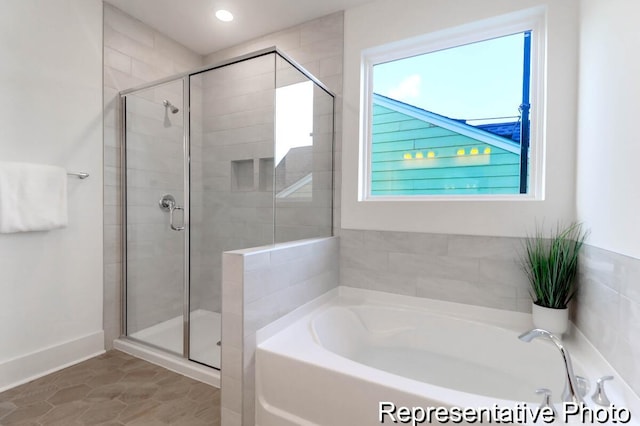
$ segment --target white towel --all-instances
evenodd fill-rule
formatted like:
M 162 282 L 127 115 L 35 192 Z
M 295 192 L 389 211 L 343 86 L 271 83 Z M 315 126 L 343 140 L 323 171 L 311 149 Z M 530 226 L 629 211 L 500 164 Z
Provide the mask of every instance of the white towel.
M 0 162 L 0 233 L 8 233 L 49 230 L 67 226 L 67 179 L 66 170 L 60 167 L 36 164 L 11 162 Z

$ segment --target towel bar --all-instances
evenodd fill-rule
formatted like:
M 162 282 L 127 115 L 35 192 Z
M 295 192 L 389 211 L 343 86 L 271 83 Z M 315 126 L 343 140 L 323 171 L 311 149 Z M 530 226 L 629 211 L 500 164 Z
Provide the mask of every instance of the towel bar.
M 70 176 L 75 176 L 79 178 L 80 179 L 85 179 L 89 177 L 90 176 L 89 173 L 83 172 L 68 172 L 67 175 Z

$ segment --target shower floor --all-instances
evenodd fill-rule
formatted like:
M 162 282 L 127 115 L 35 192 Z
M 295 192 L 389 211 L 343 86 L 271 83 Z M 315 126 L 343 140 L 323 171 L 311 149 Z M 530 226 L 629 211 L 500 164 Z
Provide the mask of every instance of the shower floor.
M 220 341 L 221 333 L 221 313 L 199 309 L 191 312 L 190 324 L 191 328 L 190 339 L 190 359 L 220 369 L 220 346 L 216 345 Z M 139 340 L 181 355 L 183 351 L 183 317 L 179 316 L 131 334 L 129 336 Z

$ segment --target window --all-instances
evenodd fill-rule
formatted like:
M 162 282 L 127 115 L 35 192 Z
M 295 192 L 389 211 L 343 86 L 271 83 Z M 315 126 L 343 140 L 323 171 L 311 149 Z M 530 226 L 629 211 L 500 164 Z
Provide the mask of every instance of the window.
M 539 141 L 535 137 L 541 136 L 536 127 L 538 114 L 531 114 L 532 108 L 540 114 L 537 102 L 536 63 L 531 61 L 537 52 L 535 21 L 525 21 L 507 26 L 477 29 L 470 27 L 450 33 L 372 49 L 364 55 L 366 72 L 365 77 L 366 103 L 363 135 L 366 135 L 363 199 L 415 197 L 431 198 L 506 197 L 536 197 L 540 191 Z

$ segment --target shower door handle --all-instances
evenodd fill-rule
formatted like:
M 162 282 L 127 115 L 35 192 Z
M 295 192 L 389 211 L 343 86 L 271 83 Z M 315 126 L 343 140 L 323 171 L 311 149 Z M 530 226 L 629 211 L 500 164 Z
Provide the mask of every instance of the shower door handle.
M 176 205 L 175 197 L 170 194 L 164 194 L 159 201 L 159 205 L 160 209 L 166 212 L 169 212 L 169 220 L 171 229 L 175 231 L 181 231 L 185 229 L 184 216 L 184 208 Z M 183 221 L 182 226 L 176 226 L 174 223 L 174 211 L 181 210 L 183 213 Z
M 170 219 L 170 226 L 172 230 L 177 231 L 181 231 L 185 229 L 184 222 L 184 208 L 179 206 L 178 206 L 173 205 L 170 209 L 169 213 Z M 176 211 L 177 210 L 182 210 L 183 214 L 183 221 L 182 226 L 175 226 L 174 223 L 174 211 Z

